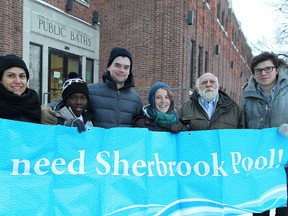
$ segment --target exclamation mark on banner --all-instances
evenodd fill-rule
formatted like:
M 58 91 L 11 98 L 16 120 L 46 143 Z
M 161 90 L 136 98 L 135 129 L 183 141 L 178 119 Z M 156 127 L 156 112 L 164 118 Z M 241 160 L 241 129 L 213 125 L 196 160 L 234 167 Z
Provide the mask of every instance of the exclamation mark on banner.
M 279 158 L 278 157 L 279 161 L 278 159 L 279 163 L 276 167 L 277 169 L 279 167 L 282 161 L 283 155 L 283 150 L 281 149 L 278 150 Z
M 273 168 L 274 164 L 275 156 L 275 149 L 269 149 L 270 153 L 270 161 L 268 169 L 269 168 Z

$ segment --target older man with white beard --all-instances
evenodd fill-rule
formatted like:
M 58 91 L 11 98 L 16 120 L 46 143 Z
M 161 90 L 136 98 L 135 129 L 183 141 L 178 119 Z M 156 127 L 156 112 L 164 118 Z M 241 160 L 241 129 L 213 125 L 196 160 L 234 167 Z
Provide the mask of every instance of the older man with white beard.
M 219 89 L 219 85 L 218 78 L 211 73 L 205 73 L 199 77 L 196 82 L 196 91 L 194 91 L 189 100 L 185 101 L 181 107 L 180 112 L 180 117 L 186 124 L 190 130 L 199 130 L 222 129 L 231 129 L 244 128 L 244 119 L 239 107 L 233 99 L 231 98 L 224 92 Z

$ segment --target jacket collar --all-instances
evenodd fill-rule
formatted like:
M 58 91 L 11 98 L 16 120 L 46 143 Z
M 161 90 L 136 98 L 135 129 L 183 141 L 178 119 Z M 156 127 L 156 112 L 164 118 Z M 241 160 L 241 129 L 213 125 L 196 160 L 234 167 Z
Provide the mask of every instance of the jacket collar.
M 219 90 L 218 93 L 218 101 L 216 105 L 216 106 L 219 105 L 226 105 L 230 104 L 234 102 L 226 93 L 221 90 Z M 198 99 L 200 96 L 196 90 L 195 90 L 191 96 L 190 99 L 195 101 L 195 102 L 199 103 L 198 100 Z

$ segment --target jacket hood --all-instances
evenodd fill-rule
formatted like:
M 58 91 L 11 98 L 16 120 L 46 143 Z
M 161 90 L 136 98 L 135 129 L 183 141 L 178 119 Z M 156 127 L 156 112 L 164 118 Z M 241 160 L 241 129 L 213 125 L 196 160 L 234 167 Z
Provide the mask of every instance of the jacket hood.
M 148 114 L 147 109 L 150 105 L 150 104 L 146 105 L 142 107 L 143 114 L 149 118 L 150 118 L 152 117 Z

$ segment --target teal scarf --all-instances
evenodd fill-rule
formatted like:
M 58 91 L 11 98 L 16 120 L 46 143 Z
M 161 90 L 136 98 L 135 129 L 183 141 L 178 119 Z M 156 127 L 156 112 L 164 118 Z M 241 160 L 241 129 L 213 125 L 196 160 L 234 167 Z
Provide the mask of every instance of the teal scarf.
M 154 123 L 158 124 L 160 126 L 168 129 L 173 125 L 177 123 L 178 123 L 178 119 L 174 110 L 169 114 L 165 114 L 155 109 L 150 106 L 148 106 L 147 109 L 147 114 L 148 114 L 150 118 L 154 120 Z

